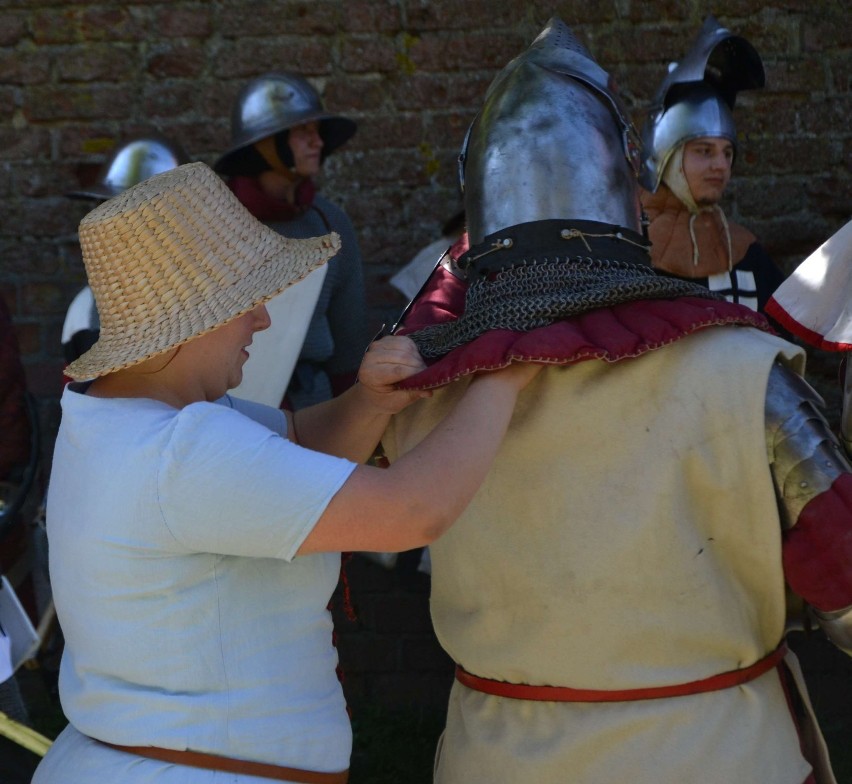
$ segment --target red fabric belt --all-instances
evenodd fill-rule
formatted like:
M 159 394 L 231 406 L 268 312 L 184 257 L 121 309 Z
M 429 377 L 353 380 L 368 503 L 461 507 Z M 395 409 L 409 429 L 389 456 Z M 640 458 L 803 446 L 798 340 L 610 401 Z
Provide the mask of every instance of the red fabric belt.
M 675 697 L 727 689 L 753 680 L 777 666 L 788 650 L 783 642 L 776 650 L 747 667 L 684 683 L 664 686 L 617 690 L 580 689 L 568 687 L 516 684 L 479 677 L 468 672 L 457 664 L 455 677 L 462 684 L 471 689 L 496 696 L 532 701 L 578 702 L 620 702 Z
M 225 757 L 187 750 L 177 750 L 146 746 L 124 746 L 100 741 L 106 745 L 118 750 L 141 756 L 175 764 L 217 771 L 248 775 L 303 784 L 348 784 L 348 770 L 335 773 L 316 772 L 263 763 Z

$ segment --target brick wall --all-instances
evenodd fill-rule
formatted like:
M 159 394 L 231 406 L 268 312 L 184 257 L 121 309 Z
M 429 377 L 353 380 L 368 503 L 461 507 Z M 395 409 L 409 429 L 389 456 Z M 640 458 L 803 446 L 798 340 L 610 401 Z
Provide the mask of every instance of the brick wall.
M 522 3 L 515 0 L 234 0 L 188 1 L 0 0 L 0 294 L 10 302 L 31 387 L 40 401 L 48 453 L 56 425 L 61 373 L 59 338 L 64 311 L 85 278 L 74 231 L 87 206 L 62 195 L 92 178 L 108 150 L 123 136 L 157 130 L 180 141 L 193 158 L 212 163 L 229 143 L 228 118 L 234 95 L 249 78 L 272 69 L 295 69 L 312 79 L 329 107 L 359 121 L 356 139 L 327 161 L 321 187 L 348 210 L 358 231 L 366 264 L 372 328 L 394 320 L 404 302 L 386 281 L 420 247 L 435 238 L 443 221 L 458 207 L 454 161 L 464 133 L 496 71 L 527 46 L 553 12 L 561 16 L 616 78 L 638 124 L 668 62 L 682 54 L 708 11 L 756 45 L 767 69 L 767 90 L 742 94 L 736 109 L 742 145 L 728 211 L 759 234 L 772 254 L 788 271 L 852 215 L 849 163 L 852 141 L 850 26 L 852 15 L 845 0 L 719 0 L 711 6 L 698 0 L 576 0 Z M 368 696 L 390 692 L 377 686 L 421 667 L 421 694 L 434 695 L 434 679 L 446 678 L 446 660 L 424 661 L 435 643 L 424 623 L 426 586 L 361 563 L 357 568 L 361 604 L 370 608 L 356 625 L 342 629 L 352 642 L 346 655 L 358 663 L 349 683 L 353 693 Z M 401 616 L 408 616 L 413 628 L 389 628 Z

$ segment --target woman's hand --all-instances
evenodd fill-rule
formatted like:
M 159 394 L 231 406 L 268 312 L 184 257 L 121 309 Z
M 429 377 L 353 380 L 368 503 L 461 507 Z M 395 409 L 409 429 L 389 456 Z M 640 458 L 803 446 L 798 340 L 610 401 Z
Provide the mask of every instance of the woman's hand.
M 358 381 L 362 391 L 368 394 L 371 404 L 384 411 L 391 413 L 399 412 L 412 402 L 418 399 L 432 396 L 431 390 L 400 390 L 395 387 L 397 383 L 425 369 L 425 364 L 414 343 L 410 338 L 401 336 L 387 336 L 370 344 L 363 358 L 358 375 Z

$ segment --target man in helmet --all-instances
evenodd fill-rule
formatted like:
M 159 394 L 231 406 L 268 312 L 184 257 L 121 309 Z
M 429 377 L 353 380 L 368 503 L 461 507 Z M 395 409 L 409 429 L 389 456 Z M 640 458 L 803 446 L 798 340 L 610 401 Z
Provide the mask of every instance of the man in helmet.
M 270 305 L 273 324 L 246 367 L 243 383 L 255 385 L 253 375 L 277 370 L 268 365 L 286 362 L 281 352 L 300 325 L 305 338 L 291 375 L 285 372 L 282 387 L 275 392 L 277 406 L 286 395 L 287 405 L 295 410 L 330 398 L 352 384 L 367 342 L 365 296 L 361 256 L 353 227 L 345 212 L 317 192 L 315 182 L 325 159 L 353 136 L 357 125 L 351 120 L 326 111 L 316 90 L 304 77 L 291 73 L 268 73 L 249 82 L 238 95 L 231 115 L 232 135 L 230 148 L 215 162 L 214 169 L 226 177 L 233 192 L 254 216 L 287 237 L 302 238 L 336 231 L 342 238 L 342 250 L 321 273 L 325 276 L 313 290 L 300 284 L 284 296 L 292 298 L 298 290 L 298 301 L 290 304 L 304 307 L 309 299 L 304 325 L 294 324 L 291 306 L 286 318 L 276 318 L 276 299 Z M 253 393 L 238 389 L 237 393 L 254 398 Z M 270 394 L 267 384 L 262 394 Z
M 731 34 L 711 16 L 705 21 L 692 48 L 680 63 L 673 63 L 657 94 L 643 130 L 642 204 L 650 220 L 651 257 L 654 267 L 680 277 L 696 280 L 730 300 L 762 312 L 769 297 L 782 281 L 784 276 L 752 233 L 727 217 L 720 204 L 730 177 L 738 146 L 732 111 L 738 91 L 764 86 L 764 70 L 759 55 L 747 40 Z
M 832 780 L 803 685 L 794 676 L 796 660 L 785 652 L 786 581 L 815 608 L 818 621 L 837 645 L 852 653 L 852 469 L 817 410 L 817 397 L 801 378 L 804 352 L 770 332 L 765 317 L 694 282 L 654 272 L 641 230 L 636 176 L 638 157 L 632 127 L 608 75 L 562 22 L 554 18 L 524 54 L 509 63 L 491 84 L 460 155 L 470 250 L 436 270 L 402 324 L 430 365 L 400 386 L 436 390 L 394 418 L 382 441 L 391 463 L 431 432 L 474 374 L 520 361 L 548 364 L 519 398 L 508 434 L 483 485 L 453 529 L 432 546 L 431 612 L 438 639 L 458 666 L 436 764 L 436 784 L 758 782 L 784 784 Z
M 188 156 L 177 142 L 157 134 L 147 134 L 131 138 L 117 145 L 100 169 L 94 183 L 66 195 L 72 198 L 91 200 L 93 205 L 114 197 L 128 188 L 150 177 L 189 162 Z M 62 331 L 61 340 L 64 358 L 69 364 L 87 351 L 98 339 L 100 324 L 95 301 L 90 286 L 85 286 L 73 299 L 67 311 Z

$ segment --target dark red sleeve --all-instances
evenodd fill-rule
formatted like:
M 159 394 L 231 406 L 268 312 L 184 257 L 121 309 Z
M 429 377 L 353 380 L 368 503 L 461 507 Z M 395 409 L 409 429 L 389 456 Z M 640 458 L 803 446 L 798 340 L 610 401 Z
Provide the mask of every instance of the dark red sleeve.
M 819 610 L 827 612 L 852 606 L 852 474 L 844 474 L 837 479 L 829 489 L 809 502 L 802 511 L 796 524 L 784 533 L 783 558 L 785 574 L 790 587 L 807 602 Z

